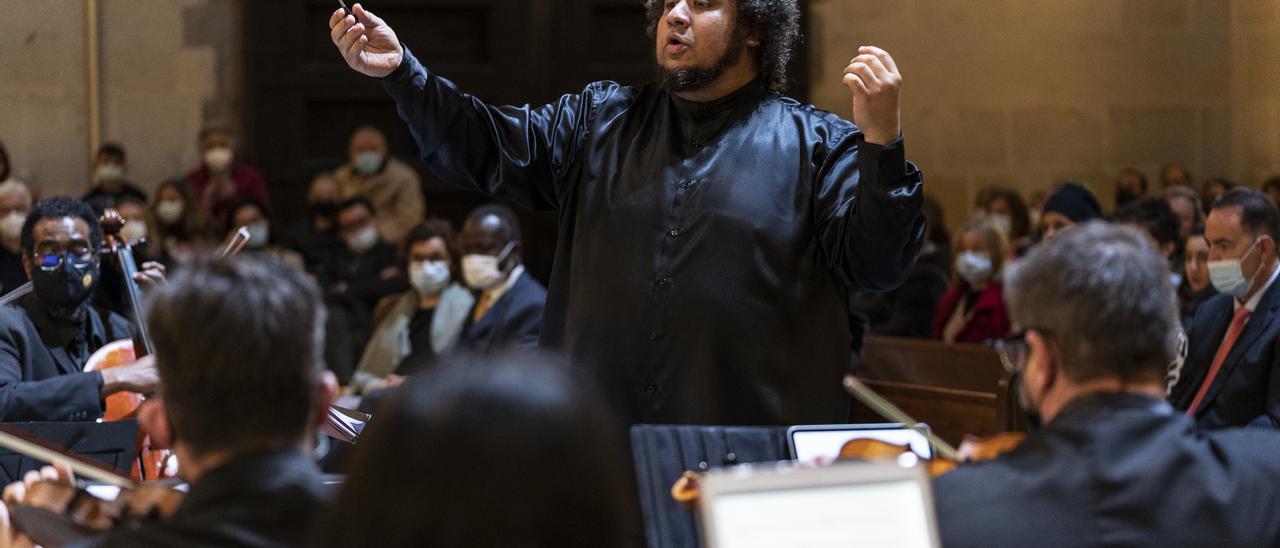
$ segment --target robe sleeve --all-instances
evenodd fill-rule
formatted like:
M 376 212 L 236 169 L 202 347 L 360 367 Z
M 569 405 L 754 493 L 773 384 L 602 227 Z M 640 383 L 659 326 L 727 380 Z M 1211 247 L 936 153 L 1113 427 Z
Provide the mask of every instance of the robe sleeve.
M 923 242 L 926 224 L 922 214 L 923 196 L 923 179 L 920 170 L 906 160 L 902 138 L 883 147 L 865 142 L 860 132 L 851 128 L 829 138 L 826 154 L 819 156 L 814 185 L 814 205 L 816 228 L 820 248 L 827 264 L 852 287 L 880 292 L 894 289 L 902 283 Z
M 558 209 L 567 191 L 564 182 L 578 160 L 596 101 L 607 94 L 613 84 L 593 84 L 581 93 L 566 95 L 554 103 L 539 107 L 492 106 L 477 98 L 459 91 L 453 83 L 427 70 L 406 48 L 402 64 L 381 82 L 396 103 L 399 114 L 408 125 L 420 149 L 421 156 L 434 174 L 448 184 L 492 196 L 506 197 L 526 207 L 541 210 Z

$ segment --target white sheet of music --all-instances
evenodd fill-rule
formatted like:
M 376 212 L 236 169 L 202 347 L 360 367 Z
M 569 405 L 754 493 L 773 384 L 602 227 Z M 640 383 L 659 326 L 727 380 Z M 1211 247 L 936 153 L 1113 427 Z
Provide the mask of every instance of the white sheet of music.
M 924 498 L 918 483 L 911 481 L 886 482 L 726 494 L 718 498 L 709 510 L 714 513 L 718 545 L 727 548 L 779 548 L 886 547 L 902 548 L 931 546 L 929 525 Z

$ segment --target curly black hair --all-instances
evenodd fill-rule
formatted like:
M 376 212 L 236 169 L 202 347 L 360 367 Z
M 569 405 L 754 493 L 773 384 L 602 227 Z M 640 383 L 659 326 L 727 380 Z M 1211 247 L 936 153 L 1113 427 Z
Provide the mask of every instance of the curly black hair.
M 21 247 L 26 254 L 32 254 L 35 244 L 33 232 L 36 224 L 42 220 L 49 219 L 71 218 L 85 221 L 89 229 L 89 243 L 95 250 L 102 246 L 103 236 L 100 220 L 89 205 L 82 201 L 69 197 L 57 196 L 38 201 L 32 207 L 28 214 L 21 231 L 20 239 Z
M 780 92 L 785 90 L 788 84 L 787 67 L 793 55 L 794 48 L 801 38 L 800 27 L 800 11 L 796 0 L 736 0 L 738 28 L 756 32 L 760 45 L 752 50 L 760 75 L 768 88 Z M 657 26 L 665 10 L 666 0 L 645 0 L 647 35 L 656 40 Z

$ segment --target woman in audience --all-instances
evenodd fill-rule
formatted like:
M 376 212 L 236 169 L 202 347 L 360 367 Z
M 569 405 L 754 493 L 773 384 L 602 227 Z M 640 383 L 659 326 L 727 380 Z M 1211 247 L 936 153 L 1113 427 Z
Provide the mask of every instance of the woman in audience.
M 348 386 L 355 394 L 366 394 L 376 389 L 397 385 L 403 377 L 431 366 L 437 358 L 452 350 L 459 340 L 474 301 L 471 293 L 457 282 L 457 254 L 454 247 L 454 230 L 446 220 L 433 218 L 413 228 L 401 244 L 402 263 L 408 274 L 411 289 L 403 294 L 386 297 L 378 303 L 374 315 L 376 328 L 364 351 L 355 374 Z
M 1199 197 L 1194 190 L 1188 187 L 1179 185 L 1171 187 L 1166 190 L 1166 199 L 1179 221 L 1179 237 L 1184 240 L 1197 231 L 1203 232 L 1204 213 L 1201 208 Z
M 378 410 L 356 448 L 347 479 L 317 537 L 320 546 L 545 547 L 608 547 L 629 545 L 635 494 L 629 484 L 631 460 L 620 450 L 624 445 L 607 407 L 589 387 L 571 378 L 565 365 L 536 354 L 516 357 L 458 360 L 434 368 L 405 382 Z
M 1050 196 L 1043 207 L 1040 232 L 1042 239 L 1047 240 L 1063 230 L 1090 220 L 1102 218 L 1103 214 L 1100 205 L 1092 193 L 1081 184 L 1068 181 Z
M 1183 283 L 1178 286 L 1178 294 L 1180 303 L 1183 328 L 1190 331 L 1190 325 L 1199 306 L 1217 293 L 1211 282 L 1208 265 L 1209 261 L 1209 246 L 1202 230 L 1198 230 L 1185 240 L 1185 259 Z
M 224 243 L 229 243 L 238 227 L 246 227 L 249 233 L 249 239 L 243 251 L 250 253 L 261 253 L 274 256 L 288 265 L 304 271 L 304 258 L 297 252 L 278 245 L 273 237 L 271 222 L 265 206 L 253 199 L 247 198 L 233 203 L 228 210 L 228 219 L 231 228 L 225 236 Z
M 1023 250 L 1032 243 L 1030 236 L 1031 228 L 1030 218 L 1027 206 L 1021 196 L 1016 192 L 1008 188 L 998 187 L 990 190 L 983 210 L 992 222 L 1005 233 L 1013 248 L 1013 256 L 1019 256 Z
M 155 193 L 150 208 L 150 225 L 147 231 L 156 248 L 155 254 L 161 262 L 171 269 L 183 262 L 197 251 L 213 244 L 212 231 L 200 207 L 192 199 L 189 185 L 183 179 L 173 179 L 163 182 Z
M 987 221 L 979 219 L 970 222 L 960 232 L 956 242 L 956 258 L 952 285 L 943 296 L 932 322 L 934 337 L 948 343 L 959 342 L 979 343 L 1002 338 L 1008 334 L 1010 323 L 1003 299 L 1000 275 L 1008 254 L 1008 243 L 1002 230 Z

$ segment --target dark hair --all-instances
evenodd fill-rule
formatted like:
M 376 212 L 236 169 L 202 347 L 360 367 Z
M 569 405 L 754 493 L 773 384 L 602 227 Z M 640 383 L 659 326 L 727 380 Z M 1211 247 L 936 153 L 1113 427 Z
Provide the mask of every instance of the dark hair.
M 0 182 L 7 181 L 12 169 L 9 156 L 3 142 L 0 142 Z
M 1004 200 L 1009 207 L 1011 224 L 1010 234 L 1006 235 L 1011 242 L 1027 236 L 1030 232 L 1030 215 L 1025 202 L 1016 191 L 1002 187 L 996 187 L 989 190 L 986 201 L 983 205 L 983 209 L 989 211 L 991 204 L 998 200 Z
M 1005 296 L 1013 323 L 1027 329 L 1038 330 L 1055 340 L 1065 376 L 1077 382 L 1112 377 L 1126 381 L 1163 379 L 1168 365 L 1174 360 L 1179 322 L 1177 300 L 1169 279 L 1167 261 L 1156 253 L 1136 229 L 1092 220 L 1036 246 L 1024 257 L 1010 265 L 1005 277 Z
M 199 131 L 198 136 L 198 141 L 202 141 L 211 134 L 219 133 L 231 136 L 231 132 L 226 128 L 218 126 L 206 126 Z
M 1275 189 L 1280 190 L 1280 175 L 1273 175 L 1261 184 L 1261 189 L 1265 192 L 1270 189 Z
M 1236 208 L 1242 209 L 1241 223 L 1244 228 L 1256 236 L 1261 235 L 1267 235 L 1280 245 L 1280 211 L 1268 196 L 1260 191 L 1245 187 L 1237 187 L 1226 192 L 1217 198 L 1212 206 L 1213 210 Z
M 100 146 L 97 151 L 97 156 L 107 155 L 118 158 L 122 163 L 126 161 L 126 154 L 124 148 L 120 145 L 116 143 L 107 143 Z
M 1162 246 L 1171 243 L 1179 247 L 1179 220 L 1168 204 L 1167 200 L 1155 198 L 1148 198 L 1131 203 L 1116 212 L 1113 221 L 1117 223 L 1136 225 L 1146 231 Z
M 543 355 L 527 354 L 493 358 L 457 357 L 410 380 L 376 410 L 348 466 L 348 476 L 320 541 L 326 546 L 359 546 L 375 541 L 381 546 L 525 546 L 572 547 L 623 546 L 628 541 L 631 501 L 629 459 L 622 452 L 621 425 L 614 421 L 595 392 L 571 377 L 565 364 Z M 412 463 L 412 473 L 407 473 L 390 462 Z
M 426 220 L 411 229 L 402 241 L 400 251 L 402 259 L 407 262 L 410 250 L 416 243 L 429 241 L 435 238 L 441 238 L 444 242 L 450 257 L 451 266 L 456 261 L 458 254 L 455 248 L 455 232 L 451 224 L 446 220 L 434 217 Z
M 784 91 L 788 85 L 787 67 L 792 57 L 794 48 L 800 39 L 800 11 L 796 0 L 736 0 L 737 31 L 756 33 L 760 45 L 754 49 L 754 57 L 760 76 L 768 88 L 777 91 Z M 647 35 L 655 41 L 659 22 L 665 10 L 665 0 L 645 0 Z
M 485 204 L 474 209 L 467 217 L 466 221 L 478 221 L 490 215 L 498 217 L 502 225 L 497 234 L 504 242 L 514 241 L 522 244 L 522 235 L 518 217 L 512 209 L 504 205 L 498 204 Z
M 1122 179 L 1128 176 L 1136 176 L 1140 183 L 1143 195 L 1147 192 L 1149 188 L 1148 181 L 1144 173 L 1136 168 L 1132 167 L 1124 167 L 1119 172 L 1117 178 L 1117 182 Z
M 103 236 L 100 220 L 93 210 L 87 203 L 73 198 L 62 196 L 57 196 L 40 200 L 33 205 L 22 227 L 20 239 L 21 247 L 26 254 L 32 254 L 35 245 L 33 232 L 35 225 L 39 222 L 46 219 L 59 219 L 67 217 L 86 221 L 89 231 L 89 243 L 95 250 L 102 246 Z
M 245 254 L 222 259 L 209 254 L 197 256 L 164 285 L 154 290 L 146 316 L 155 348 L 165 408 L 177 436 L 199 453 L 296 446 L 306 435 L 315 397 L 317 376 L 323 367 L 324 312 L 322 295 L 308 275 L 267 256 Z
M 364 206 L 369 212 L 372 215 L 376 214 L 376 209 L 371 200 L 363 196 L 355 196 L 342 201 L 337 210 L 339 213 L 355 206 Z

